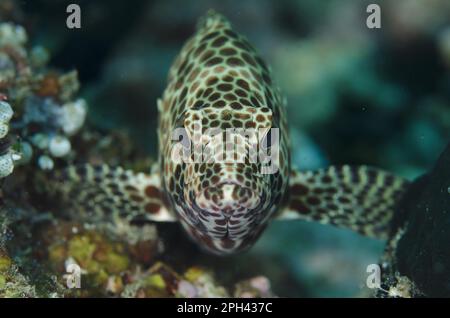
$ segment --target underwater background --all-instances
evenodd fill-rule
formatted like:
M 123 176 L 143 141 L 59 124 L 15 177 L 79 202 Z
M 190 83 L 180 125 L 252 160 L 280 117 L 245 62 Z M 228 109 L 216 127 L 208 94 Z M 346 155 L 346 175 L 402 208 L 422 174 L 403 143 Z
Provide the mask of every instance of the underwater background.
M 69 74 L 69 95 L 64 103 L 86 104 L 87 115 L 76 135 L 68 132 L 71 142 L 71 161 L 96 160 L 146 170 L 157 157 L 157 101 L 165 87 L 169 67 L 185 41 L 194 33 L 197 19 L 212 8 L 226 16 L 238 32 L 245 35 L 269 65 L 287 101 L 292 143 L 292 162 L 301 170 L 315 169 L 334 164 L 367 164 L 379 167 L 412 180 L 431 170 L 450 140 L 450 2 L 446 0 L 332 1 L 295 0 L 199 1 L 158 0 L 110 1 L 91 0 L 77 1 L 82 11 L 82 29 L 68 29 L 66 7 L 71 1 L 38 0 L 26 1 L 0 0 L 0 19 L 2 23 L 12 23 L 23 26 L 28 38 L 15 44 L 31 52 L 26 63 L 34 63 L 40 88 L 26 90 L 19 113 L 29 117 L 14 128 L 18 135 L 36 136 L 47 119 L 34 126 L 37 111 L 53 107 L 39 98 L 52 95 L 51 74 Z M 360 236 L 347 230 L 302 221 L 288 222 L 272 222 L 255 246 L 247 253 L 225 258 L 206 254 L 188 240 L 178 224 L 150 225 L 133 237 L 87 227 L 74 220 L 65 220 L 52 216 L 42 219 L 47 210 L 27 201 L 27 194 L 12 196 L 4 195 L 5 205 L 0 214 L 0 296 L 35 297 L 40 296 L 113 296 L 136 297 L 169 296 L 229 296 L 332 297 L 369 297 L 373 291 L 366 287 L 367 265 L 379 263 L 385 249 L 385 243 Z M 21 163 L 7 179 L 13 189 L 37 170 L 65 164 L 59 155 L 45 155 L 52 163 L 43 159 L 40 150 L 36 150 L 26 163 Z M 70 258 L 87 270 L 81 290 L 67 290 L 64 285 L 64 268 Z M 380 3 L 382 28 L 368 29 L 366 6 L 371 3 Z M 7 65 L 0 54 L 0 80 Z M 20 100 L 21 83 L 15 83 L 16 99 Z

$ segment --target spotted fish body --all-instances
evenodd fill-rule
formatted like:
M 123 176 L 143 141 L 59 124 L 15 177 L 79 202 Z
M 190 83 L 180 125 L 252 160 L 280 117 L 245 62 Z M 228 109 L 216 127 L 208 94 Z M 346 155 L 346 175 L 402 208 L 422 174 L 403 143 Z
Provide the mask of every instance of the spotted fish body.
M 286 120 L 283 103 L 278 90 L 274 86 L 269 69 L 244 37 L 234 32 L 228 22 L 220 15 L 210 14 L 200 22 L 196 34 L 186 43 L 169 72 L 168 86 L 159 104 L 160 119 L 159 132 L 160 159 L 162 175 L 163 187 L 183 226 L 193 239 L 212 252 L 221 253 L 228 253 L 242 250 L 252 245 L 261 233 L 270 217 L 274 214 L 282 201 L 287 189 L 290 169 Z M 174 144 L 170 132 L 179 127 L 184 127 L 192 137 L 194 133 L 194 124 L 196 120 L 200 121 L 203 129 L 218 128 L 224 131 L 229 128 L 259 129 L 277 127 L 281 133 L 280 140 L 279 171 L 275 174 L 261 174 L 261 163 L 174 163 L 171 157 Z
M 83 165 L 71 166 L 52 175 L 45 193 L 57 198 L 67 209 L 72 216 L 88 218 L 105 217 L 128 219 L 144 218 L 153 221 L 179 221 L 190 237 L 202 248 L 219 255 L 227 255 L 245 250 L 253 245 L 269 222 L 274 219 L 302 219 L 344 227 L 372 237 L 385 238 L 389 235 L 391 222 L 395 207 L 409 182 L 387 172 L 366 166 L 335 166 L 315 171 L 298 172 L 290 168 L 288 131 L 283 99 L 271 76 L 270 70 L 245 38 L 233 31 L 229 22 L 219 14 L 210 11 L 199 23 L 196 34 L 186 43 L 169 71 L 167 87 L 158 103 L 159 121 L 159 165 L 152 174 L 138 173 L 117 167 Z M 197 143 L 201 148 L 213 144 L 213 139 L 195 135 L 199 125 L 202 133 L 210 129 L 253 129 L 264 132 L 257 136 L 257 140 L 270 154 L 275 154 L 276 170 L 272 173 L 263 173 L 263 162 L 251 161 L 245 147 L 250 146 L 248 140 L 235 132 L 214 155 L 233 149 L 242 155 L 239 162 L 181 160 L 174 150 L 179 143 Z M 268 142 L 271 128 L 279 129 L 278 149 Z M 182 138 L 173 133 L 182 128 L 187 134 Z

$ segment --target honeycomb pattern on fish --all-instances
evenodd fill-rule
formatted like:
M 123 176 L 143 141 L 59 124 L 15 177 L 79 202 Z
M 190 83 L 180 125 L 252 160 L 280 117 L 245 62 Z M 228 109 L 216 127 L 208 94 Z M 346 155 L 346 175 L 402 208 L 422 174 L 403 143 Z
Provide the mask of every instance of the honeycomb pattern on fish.
M 195 240 L 215 251 L 239 250 L 249 245 L 260 232 L 254 229 L 264 225 L 280 204 L 287 189 L 290 167 L 286 117 L 282 99 L 271 78 L 270 70 L 245 38 L 232 30 L 230 24 L 221 16 L 211 12 L 199 24 L 198 31 L 185 45 L 169 71 L 168 86 L 159 102 L 160 120 L 159 130 L 160 160 L 163 186 L 183 225 Z M 186 128 L 190 136 L 194 135 L 194 123 L 200 121 L 203 130 L 210 128 L 218 128 L 225 130 L 231 128 L 251 128 L 257 130 L 265 128 L 280 128 L 280 142 L 279 173 L 265 176 L 260 174 L 261 163 L 229 163 L 176 163 L 170 158 L 174 143 L 171 134 L 166 133 L 180 127 Z M 231 191 L 231 200 L 225 200 L 226 192 Z
M 159 145 L 159 163 L 153 174 L 144 174 L 106 166 L 94 167 L 87 165 L 71 167 L 55 173 L 46 192 L 57 196 L 58 200 L 67 204 L 73 216 L 91 218 L 109 216 L 129 219 L 144 218 L 153 221 L 179 221 L 192 239 L 209 252 L 226 255 L 246 250 L 254 244 L 269 222 L 274 219 L 305 219 L 352 229 L 362 234 L 380 238 L 386 238 L 395 206 L 409 182 L 386 172 L 366 166 L 344 166 L 304 172 L 293 171 L 290 164 L 289 143 L 285 103 L 273 79 L 269 68 L 245 38 L 233 30 L 229 22 L 219 14 L 210 11 L 199 23 L 196 34 L 186 43 L 169 71 L 167 87 L 158 103 L 159 121 L 158 131 Z M 202 133 L 210 129 L 250 128 L 264 132 L 257 139 L 269 153 L 277 155 L 278 169 L 274 174 L 261 173 L 264 163 L 251 161 L 245 147 L 249 147 L 249 140 L 233 132 L 224 144 L 215 144 L 213 139 L 195 134 L 199 126 Z M 174 145 L 197 142 L 198 150 L 211 146 L 216 150 L 212 155 L 204 154 L 208 160 L 187 162 L 174 155 Z M 233 148 L 240 162 L 218 162 L 213 160 Z M 270 141 L 271 128 L 279 128 L 279 151 L 273 151 Z M 175 134 L 176 128 L 185 128 L 188 140 Z

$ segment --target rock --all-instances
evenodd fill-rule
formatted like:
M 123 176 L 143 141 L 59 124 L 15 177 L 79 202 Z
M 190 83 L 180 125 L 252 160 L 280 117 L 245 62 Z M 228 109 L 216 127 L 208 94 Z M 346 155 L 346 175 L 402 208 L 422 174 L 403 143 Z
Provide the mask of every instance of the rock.
M 420 292 L 412 293 L 413 298 L 419 294 L 429 297 L 450 297 L 450 194 L 448 190 L 450 185 L 450 143 L 432 170 L 426 175 L 414 181 L 412 185 L 399 205 L 399 212 L 394 221 L 397 230 L 389 245 L 394 247 L 392 254 L 392 273 L 398 272 L 398 275 L 408 277 Z

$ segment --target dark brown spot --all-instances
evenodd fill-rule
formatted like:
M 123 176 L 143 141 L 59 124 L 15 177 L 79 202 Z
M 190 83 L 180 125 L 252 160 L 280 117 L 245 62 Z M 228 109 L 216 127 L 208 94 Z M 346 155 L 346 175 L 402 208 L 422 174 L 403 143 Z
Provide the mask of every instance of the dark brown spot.
M 304 204 L 302 201 L 298 200 L 292 200 L 290 207 L 291 209 L 303 214 L 306 214 L 310 212 L 309 208 L 305 205 Z
M 199 82 L 194 82 L 191 86 L 189 90 L 191 93 L 195 91 L 199 86 Z
M 204 104 L 205 103 L 201 100 L 198 100 L 193 106 L 193 108 L 197 109 L 201 108 Z
M 233 44 L 237 47 L 243 50 L 248 50 L 248 48 L 242 41 L 242 40 L 240 41 L 234 41 Z
M 388 175 L 386 176 L 384 181 L 385 185 L 390 186 L 394 183 L 394 177 L 390 175 Z
M 242 98 L 240 100 L 241 104 L 248 106 L 252 106 L 252 105 L 248 99 Z
M 226 69 L 222 66 L 217 66 L 214 68 L 214 72 L 216 73 L 220 73 L 224 71 Z
M 340 203 L 347 204 L 351 202 L 351 200 L 346 197 L 341 196 L 337 198 L 339 199 L 338 200 Z
M 292 194 L 297 195 L 306 195 L 309 191 L 308 187 L 302 184 L 296 184 L 291 188 Z
M 233 120 L 232 122 L 233 126 L 237 128 L 241 128 L 243 125 L 242 121 L 237 120 Z
M 326 205 L 327 209 L 331 210 L 336 211 L 338 210 L 338 206 L 336 204 L 330 203 Z
M 206 52 L 202 55 L 202 56 L 200 60 L 203 62 L 211 58 L 214 54 L 214 52 L 212 51 L 208 51 Z
M 330 176 L 326 175 L 324 176 L 323 176 L 321 180 L 323 184 L 324 183 L 327 184 L 332 182 L 332 178 Z
M 223 122 L 221 126 L 222 129 L 226 129 L 231 128 L 231 124 L 228 122 Z
M 214 47 L 219 47 L 223 45 L 227 40 L 227 38 L 223 36 L 219 37 L 213 41 L 211 45 Z
M 219 100 L 213 104 L 213 107 L 217 107 L 220 108 L 224 107 L 226 103 L 222 100 Z
M 135 187 L 130 185 L 126 185 L 128 186 L 125 186 L 125 190 L 131 192 L 138 192 L 138 189 Z
M 236 39 L 238 38 L 237 32 L 236 34 L 234 31 L 228 29 L 224 31 L 225 35 L 226 35 L 231 38 Z
M 213 93 L 215 94 L 210 95 L 208 99 L 208 100 L 212 102 L 220 98 L 220 93 Z
M 252 121 L 248 121 L 250 122 L 246 122 L 245 127 L 246 128 L 254 128 L 256 127 L 256 123 Z
M 148 197 L 155 198 L 159 198 L 160 196 L 160 190 L 155 187 L 150 185 L 145 188 L 145 195 Z
M 190 74 L 188 80 L 190 81 L 194 81 L 198 75 L 199 73 L 200 72 L 198 68 L 194 69 Z
M 244 64 L 242 60 L 237 58 L 232 57 L 227 59 L 227 64 L 231 66 L 243 66 Z
M 266 74 L 267 72 L 268 74 L 268 69 L 266 64 L 260 57 L 256 57 L 256 60 L 258 64 L 262 67 Z
M 264 122 L 265 120 L 265 119 L 264 115 L 259 114 L 259 115 L 256 116 L 256 120 L 259 122 Z
M 336 188 L 332 187 L 325 189 L 326 192 L 330 194 L 334 194 L 338 192 Z
M 144 208 L 146 212 L 150 213 L 151 214 L 155 214 L 159 212 L 160 206 L 159 204 L 153 203 L 147 203 Z
M 132 201 L 138 202 L 142 202 L 144 199 L 140 196 L 135 195 L 131 195 L 130 198 Z
M 208 97 L 213 91 L 213 89 L 212 88 L 208 88 L 204 91 L 203 96 L 204 97 Z
M 173 193 L 175 189 L 175 184 L 173 178 L 170 178 L 169 183 L 169 191 Z
M 247 97 L 247 93 L 243 90 L 241 89 L 237 89 L 235 92 L 238 96 L 243 97 Z
M 213 184 L 217 184 L 220 180 L 221 179 L 217 176 L 213 176 L 211 179 L 211 181 Z
M 243 108 L 241 104 L 237 102 L 234 102 L 230 104 L 230 106 L 232 109 L 239 110 Z
M 206 83 L 208 86 L 212 86 L 216 84 L 218 81 L 218 77 L 214 76 L 209 78 L 208 79 L 206 82 Z
M 194 57 L 198 57 L 204 50 L 206 48 L 206 44 L 204 43 L 203 43 L 194 51 L 193 55 L 194 53 Z
M 308 197 L 307 199 L 307 203 L 311 205 L 318 205 L 320 204 L 320 200 L 316 197 Z
M 213 66 L 219 64 L 223 61 L 223 59 L 219 57 L 215 57 L 213 58 L 212 58 L 206 62 L 206 66 Z
M 230 93 L 228 93 L 224 95 L 224 98 L 229 101 L 233 101 L 237 99 L 237 98 L 234 94 Z
M 223 76 L 223 80 L 227 82 L 233 82 L 233 80 L 234 80 L 232 76 L 228 75 L 224 77 Z
M 215 31 L 216 32 L 212 32 L 203 37 L 202 42 L 205 42 L 219 35 L 219 32 Z
M 221 244 L 223 248 L 228 249 L 233 248 L 235 246 L 235 242 L 229 238 L 224 238 L 226 239 L 222 239 Z
M 370 184 L 371 184 L 375 183 L 377 175 L 377 171 L 376 171 L 372 169 L 368 169 L 367 172 L 368 181 L 366 181 Z
M 321 188 L 316 188 L 312 191 L 316 194 L 321 194 L 325 191 Z
M 245 61 L 246 62 L 251 65 L 255 67 L 257 66 L 255 61 L 248 53 L 244 52 L 240 55 L 242 55 L 242 57 Z
M 234 49 L 232 48 L 224 48 L 220 50 L 220 54 L 225 56 L 229 56 L 234 55 L 238 52 Z
M 223 91 L 231 91 L 232 89 L 232 85 L 230 84 L 220 84 L 216 87 L 220 90 Z
M 250 88 L 248 82 L 244 81 L 246 80 L 239 79 L 237 82 L 237 86 L 238 85 L 245 90 L 247 90 L 247 92 Z

